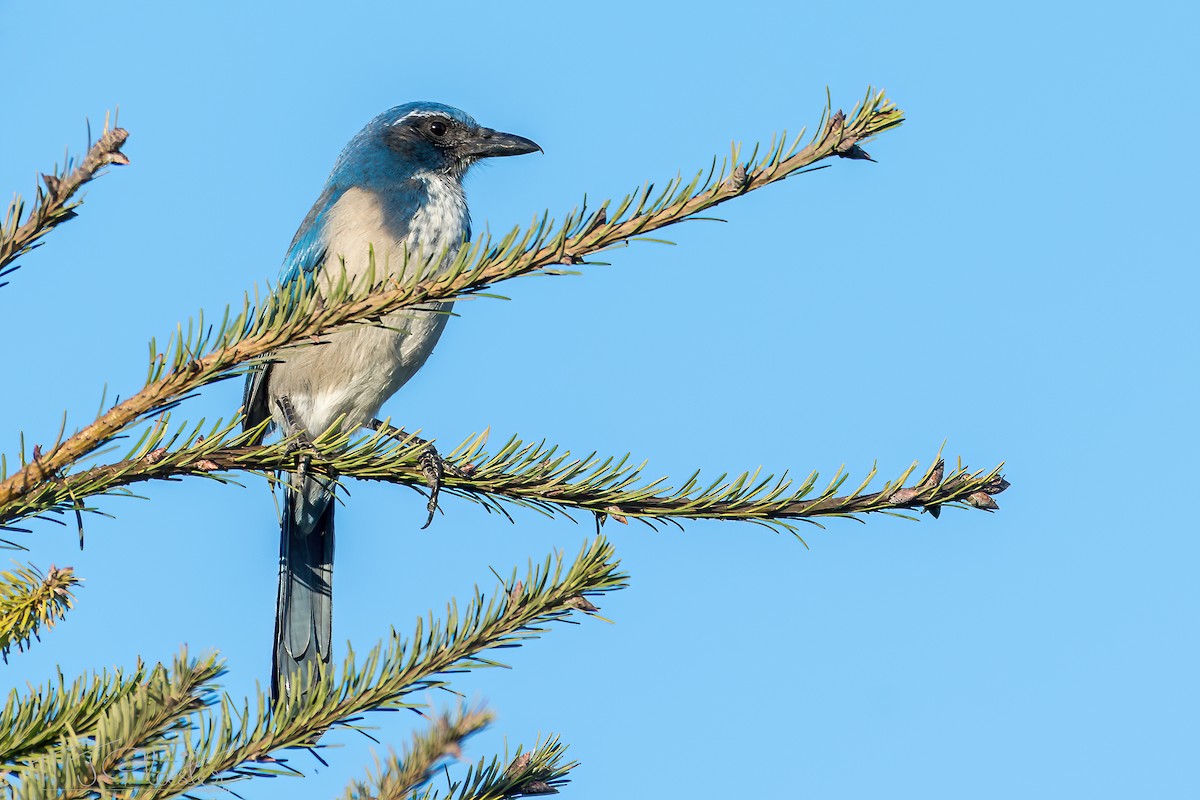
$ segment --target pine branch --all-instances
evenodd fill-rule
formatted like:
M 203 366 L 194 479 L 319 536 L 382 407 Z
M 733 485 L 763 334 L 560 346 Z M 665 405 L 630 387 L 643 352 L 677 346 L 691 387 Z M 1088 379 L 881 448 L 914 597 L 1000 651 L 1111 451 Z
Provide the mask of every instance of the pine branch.
M 70 202 L 75 193 L 85 184 L 95 178 L 103 167 L 111 164 L 128 165 L 128 158 L 120 151 L 129 135 L 125 129 L 109 127 L 106 119 L 105 129 L 78 166 L 73 169 L 69 158 L 60 172 L 56 166 L 53 174 L 42 174 L 44 188 L 37 187 L 34 207 L 21 224 L 20 220 L 24 210 L 24 201 L 17 195 L 10 204 L 4 224 L 0 228 L 0 279 L 15 270 L 10 264 L 18 258 L 41 244 L 39 240 L 60 224 L 76 216 L 75 210 L 82 201 Z
M 188 728 L 192 714 L 215 702 L 213 681 L 224 671 L 213 655 L 199 660 L 188 658 L 186 652 L 178 656 L 170 670 L 159 663 L 145 681 L 107 705 L 85 738 L 68 729 L 66 738 L 39 757 L 25 764 L 20 770 L 16 798 L 54 797 L 68 800 L 111 795 L 117 787 L 135 782 L 145 763 L 152 762 L 170 746 L 179 732 Z
M 457 800 L 499 800 L 512 797 L 554 794 L 558 792 L 558 787 L 566 783 L 568 773 L 577 766 L 577 762 L 564 762 L 566 748 L 556 736 L 528 751 L 518 751 L 514 758 L 506 763 L 495 757 L 487 764 L 482 760 L 475 765 L 461 781 L 450 782 L 445 797 Z M 444 796 L 432 785 L 418 795 L 413 795 L 412 800 L 439 800 Z
M 504 665 L 481 656 L 483 650 L 518 646 L 544 632 L 549 622 L 566 621 L 572 612 L 589 608 L 581 598 L 622 588 L 626 577 L 618 572 L 612 547 L 600 536 L 584 546 L 576 560 L 567 568 L 561 554 L 529 569 L 525 581 L 509 586 L 489 600 L 478 590 L 461 615 L 456 602 L 449 603 L 445 620 L 419 619 L 411 642 L 401 639 L 394 629 L 386 642 L 376 646 L 359 667 L 352 652 L 344 663 L 339 680 L 331 673 L 311 677 L 302 696 L 288 696 L 271 708 L 262 692 L 255 697 L 257 712 L 252 714 L 248 702 L 239 707 L 227 696 L 180 737 L 170 750 L 150 754 L 140 765 L 139 799 L 146 800 L 176 796 L 202 786 L 226 784 L 250 776 L 300 774 L 272 754 L 286 748 L 320 748 L 319 737 L 335 727 L 352 727 L 363 713 L 375 710 L 415 709 L 419 706 L 407 700 L 412 693 L 447 688 L 449 675 L 467 670 Z
M 429 728 L 414 735 L 412 742 L 401 754 L 391 754 L 382 765 L 377 762 L 375 774 L 369 774 L 366 781 L 354 780 L 344 795 L 347 800 L 403 800 L 433 777 L 438 766 L 447 758 L 458 759 L 462 757 L 462 745 L 467 738 L 487 726 L 494 719 L 491 713 L 481 709 L 469 710 L 461 708 L 454 712 L 443 712 Z
M 16 775 L 68 736 L 93 737 L 102 714 L 116 702 L 138 690 L 145 678 L 145 668 L 140 662 L 132 674 L 126 675 L 119 670 L 110 678 L 107 672 L 77 679 L 68 687 L 60 672 L 56 682 L 35 690 L 27 697 L 20 696 L 15 689 L 10 692 L 6 705 L 0 712 L 0 774 L 7 778 Z
M 581 511 L 618 519 L 636 518 L 647 522 L 707 519 L 750 521 L 795 533 L 793 522 L 871 513 L 892 513 L 921 508 L 937 515 L 943 506 L 959 504 L 990 511 L 999 508 L 992 497 L 1008 487 L 999 467 L 972 473 L 960 464 L 947 475 L 941 457 L 910 486 L 917 463 L 875 492 L 866 491 L 876 476 L 874 468 L 853 492 L 838 495 L 848 477 L 840 468 L 822 489 L 818 487 L 819 473 L 811 472 L 803 482 L 754 471 L 727 480 L 728 472 L 704 486 L 697 471 L 676 489 L 665 476 L 648 480 L 629 456 L 600 458 L 594 452 L 580 459 L 545 444 L 527 444 L 513 437 L 493 455 L 484 450 L 485 436 L 470 437 L 447 456 L 454 468 L 444 478 L 442 491 L 470 499 L 506 515 L 503 503 L 554 513 Z M 294 469 L 297 456 L 294 439 L 263 446 L 247 445 L 259 432 L 237 433 L 237 423 L 212 425 L 204 436 L 201 425 L 181 427 L 172 432 L 164 420 L 142 436 L 123 460 L 43 483 L 37 491 L 0 510 L 0 524 L 21 516 L 78 510 L 81 498 L 118 493 L 138 482 L 194 476 L 229 482 L 228 470 L 264 473 Z M 331 431 L 315 440 L 308 469 L 324 474 L 394 483 L 421 490 L 426 479 L 418 459 L 423 449 L 409 441 L 395 442 L 382 432 L 361 440 Z
M 862 158 L 861 142 L 902 123 L 904 114 L 880 93 L 869 93 L 848 120 L 842 112 L 828 114 L 820 132 L 805 146 L 800 146 L 803 131 L 789 146 L 786 131 L 759 159 L 757 146 L 749 160 L 743 162 L 737 145 L 718 175 L 715 164 L 685 185 L 682 178 L 671 179 L 660 193 L 649 184 L 636 196 L 629 196 L 612 211 L 607 201 L 592 215 L 585 208 L 569 213 L 558 227 L 545 217 L 522 234 L 518 228 L 494 245 L 489 237 L 463 248 L 449 270 L 438 277 L 401 284 L 394 281 L 376 282 L 370 273 L 361 286 L 351 286 L 344 278 L 326 287 L 323 298 L 301 282 L 269 296 L 259 307 L 246 297 L 239 315 L 228 311 L 218 329 L 206 326 L 202 317 L 175 333 L 169 358 L 152 343 L 147 383 L 142 390 L 108 410 L 85 428 L 30 459 L 20 453 L 22 468 L 10 476 L 0 475 L 0 510 L 21 496 L 36 491 L 40 483 L 100 449 L 128 427 L 175 404 L 201 386 L 236 375 L 238 366 L 335 328 L 356 323 L 378 323 L 386 313 L 432 301 L 483 295 L 494 283 L 530 274 L 570 274 L 557 267 L 586 264 L 586 256 L 645 238 L 644 234 L 690 219 L 726 201 L 808 170 L 819 161 L 833 157 Z
M 6 661 L 12 646 L 24 649 L 39 632 L 42 627 L 51 628 L 56 620 L 63 619 L 75 600 L 70 590 L 81 582 L 70 567 L 61 569 L 51 566 L 45 577 L 31 565 L 27 567 L 19 567 L 13 572 L 0 572 L 0 651 Z

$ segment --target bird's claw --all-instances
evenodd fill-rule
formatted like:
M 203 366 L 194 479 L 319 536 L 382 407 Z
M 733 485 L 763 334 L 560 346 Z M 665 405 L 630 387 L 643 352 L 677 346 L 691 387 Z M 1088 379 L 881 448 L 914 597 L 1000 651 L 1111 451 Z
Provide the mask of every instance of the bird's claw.
M 426 444 L 419 457 L 418 462 L 431 493 L 427 504 L 428 517 L 421 529 L 427 529 L 432 522 L 438 508 L 437 503 L 445 470 L 446 464 L 432 444 Z
M 420 467 L 430 494 L 427 505 L 428 517 L 421 530 L 430 527 L 438 508 L 437 503 L 440 493 L 444 476 L 448 473 L 456 477 L 463 478 L 469 477 L 471 468 L 463 469 L 443 459 L 437 451 L 433 443 L 375 418 L 365 426 L 381 433 L 395 441 L 411 446 L 420 447 L 420 452 L 417 462 Z

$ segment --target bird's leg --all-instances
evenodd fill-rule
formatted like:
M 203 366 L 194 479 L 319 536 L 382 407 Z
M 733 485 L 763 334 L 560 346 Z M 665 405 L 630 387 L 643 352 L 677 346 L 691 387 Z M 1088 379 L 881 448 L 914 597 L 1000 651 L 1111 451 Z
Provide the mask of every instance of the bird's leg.
M 297 463 L 297 475 L 299 479 L 304 477 L 311 463 L 311 453 L 302 451 L 315 449 L 315 444 L 307 430 L 299 424 L 294 408 L 288 396 L 281 396 L 276 402 L 287 428 L 286 435 L 290 436 L 294 434 L 297 438 L 288 448 L 293 452 L 298 452 Z
M 400 443 L 406 443 L 414 446 L 427 448 L 436 454 L 436 449 L 433 443 L 420 437 L 410 434 L 401 428 L 397 428 L 375 418 L 364 426 L 370 429 L 379 432 Z M 460 478 L 469 478 L 473 472 L 469 469 L 464 469 L 442 459 L 442 467 L 445 472 Z
M 428 517 L 422 529 L 427 528 L 432 522 L 438 507 L 437 503 L 444 475 L 448 472 L 458 477 L 469 477 L 469 473 L 446 461 L 438 453 L 432 442 L 413 435 L 379 420 L 375 419 L 365 425 L 370 429 L 379 432 L 396 441 L 416 446 L 422 449 L 417 459 L 430 491 L 430 496 L 427 505 Z

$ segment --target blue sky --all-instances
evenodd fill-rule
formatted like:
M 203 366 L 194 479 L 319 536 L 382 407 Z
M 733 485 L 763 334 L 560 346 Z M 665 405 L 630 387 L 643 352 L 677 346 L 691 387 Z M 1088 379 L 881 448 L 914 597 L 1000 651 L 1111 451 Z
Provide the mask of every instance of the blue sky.
M 548 208 L 554 213 L 704 167 L 730 143 L 817 124 L 827 87 L 847 111 L 870 85 L 886 87 L 910 121 L 867 146 L 880 163 L 844 162 L 737 200 L 720 211 L 729 224 L 695 223 L 670 232 L 678 246 L 635 245 L 578 278 L 516 280 L 501 289 L 513 300 L 464 302 L 429 364 L 385 409 L 396 419 L 454 444 L 478 429 L 649 459 L 648 472 L 683 479 L 693 471 L 880 469 L 888 477 L 939 449 L 980 469 L 1004 460 L 1011 484 L 997 515 L 949 510 L 940 519 L 835 521 L 798 542 L 748 525 L 689 523 L 684 532 L 608 526 L 632 586 L 600 603 L 614 623 L 566 627 L 511 655 L 513 670 L 462 677 L 455 685 L 498 711 L 496 726 L 469 742 L 470 759 L 556 731 L 582 763 L 565 796 L 943 797 L 1184 796 L 1197 785 L 1197 527 L 1189 507 L 1197 399 L 1194 104 L 1196 10 L 1190 4 L 862 4 L 805 8 L 795 3 L 426 6 L 352 2 L 143 4 L 102 12 L 92 3 L 0 3 L 0 48 L 7 64 L 0 188 L 30 194 L 34 180 L 118 103 L 132 164 L 91 185 L 81 217 L 58 230 L 0 292 L 6 389 L 0 393 L 0 450 L 52 440 L 64 409 L 75 426 L 92 416 L 103 388 L 127 397 L 143 380 L 145 343 L 202 308 L 212 313 L 274 276 L 286 247 L 344 142 L 378 111 L 416 98 L 450 102 L 493 127 L 535 138 L 546 154 L 488 164 L 467 183 L 476 229 L 505 230 Z M 0 689 L 94 668 L 171 658 L 181 645 L 223 653 L 226 689 L 239 697 L 268 675 L 277 549 L 274 507 L 262 481 L 237 489 L 199 481 L 143 487 L 151 501 L 109 500 L 79 553 L 72 531 L 42 525 L 24 539 L 36 564 L 71 564 L 87 579 L 76 610 L 44 641 L 0 669 Z M 423 533 L 423 499 L 397 487 L 358 484 L 339 521 L 334 637 L 364 651 L 394 625 L 408 631 L 414 617 L 558 547 L 574 553 L 592 528 L 517 512 L 515 525 L 458 499 Z M 368 740 L 340 734 L 328 768 L 297 755 L 310 778 L 245 784 L 243 797 L 332 796 L 371 761 Z M 229 416 L 241 400 L 233 381 L 207 390 L 180 417 Z M 381 739 L 399 745 L 412 720 L 380 714 Z

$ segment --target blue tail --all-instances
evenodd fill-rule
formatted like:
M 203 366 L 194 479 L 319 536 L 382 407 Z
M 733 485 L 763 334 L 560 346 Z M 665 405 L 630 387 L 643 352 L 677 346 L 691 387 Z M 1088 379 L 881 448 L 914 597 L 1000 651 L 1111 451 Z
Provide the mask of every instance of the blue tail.
M 273 699 L 295 695 L 303 691 L 301 684 L 307 669 L 315 676 L 317 670 L 330 664 L 332 627 L 331 596 L 334 549 L 334 512 L 336 504 L 324 480 L 312 476 L 292 477 L 292 483 L 285 491 L 281 530 L 279 582 L 271 683 Z

